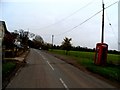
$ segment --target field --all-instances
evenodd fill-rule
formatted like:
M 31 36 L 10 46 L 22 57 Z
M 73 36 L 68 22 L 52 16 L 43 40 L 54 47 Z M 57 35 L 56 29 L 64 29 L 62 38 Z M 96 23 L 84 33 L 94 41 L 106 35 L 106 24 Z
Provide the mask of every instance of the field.
M 115 80 L 120 81 L 120 58 L 119 60 L 120 56 L 120 55 L 110 54 L 108 54 L 107 61 L 107 65 L 105 66 L 98 66 L 94 64 L 94 57 L 95 53 L 94 52 L 90 52 L 74 51 L 70 51 L 69 50 L 68 55 L 66 55 L 64 50 L 51 50 L 49 51 L 57 54 L 60 54 L 67 57 L 72 58 L 74 58 L 79 64 L 83 66 L 90 71 L 98 74 L 107 78 L 112 79 L 110 80 Z

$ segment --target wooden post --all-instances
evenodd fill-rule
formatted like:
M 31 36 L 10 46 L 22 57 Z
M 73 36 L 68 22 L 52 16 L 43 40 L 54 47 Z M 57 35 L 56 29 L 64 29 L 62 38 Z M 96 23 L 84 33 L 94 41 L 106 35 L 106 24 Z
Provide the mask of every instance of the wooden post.
M 104 41 L 104 3 L 102 3 L 103 9 L 102 22 L 102 32 L 101 43 L 105 42 Z

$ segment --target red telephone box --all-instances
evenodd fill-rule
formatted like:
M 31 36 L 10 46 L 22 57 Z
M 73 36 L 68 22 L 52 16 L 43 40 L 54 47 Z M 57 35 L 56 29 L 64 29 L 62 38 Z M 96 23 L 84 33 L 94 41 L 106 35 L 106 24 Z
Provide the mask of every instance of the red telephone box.
M 107 60 L 107 57 L 108 45 L 104 43 L 97 43 L 96 48 L 95 58 L 94 63 L 97 65 L 105 65 Z

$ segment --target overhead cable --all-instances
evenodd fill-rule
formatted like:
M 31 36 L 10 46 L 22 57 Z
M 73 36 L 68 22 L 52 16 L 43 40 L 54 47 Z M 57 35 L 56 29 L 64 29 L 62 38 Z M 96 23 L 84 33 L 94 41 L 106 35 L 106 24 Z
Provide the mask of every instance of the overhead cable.
M 54 23 L 44 27 L 40 28 L 41 29 L 48 28 L 54 25 L 64 21 L 70 17 L 77 13 L 81 10 L 85 8 L 91 4 L 92 4 L 92 3 L 94 0 L 91 2 L 90 2 L 84 6 L 80 8 L 74 12 L 62 19 Z
M 55 35 L 57 36 L 62 35 L 73 30 L 74 29 L 85 23 L 91 19 L 95 16 L 99 14 L 102 10 L 99 11 L 87 19 L 85 20 L 81 23 L 66 31 L 62 33 Z M 104 8 L 106 9 L 110 7 L 119 2 L 120 1 L 117 1 L 115 2 L 110 5 Z
M 107 13 L 106 11 L 106 15 L 110 28 L 111 26 L 112 33 L 113 33 L 116 40 L 117 42 L 118 40 L 116 36 L 113 28 L 112 23 L 111 23 Z

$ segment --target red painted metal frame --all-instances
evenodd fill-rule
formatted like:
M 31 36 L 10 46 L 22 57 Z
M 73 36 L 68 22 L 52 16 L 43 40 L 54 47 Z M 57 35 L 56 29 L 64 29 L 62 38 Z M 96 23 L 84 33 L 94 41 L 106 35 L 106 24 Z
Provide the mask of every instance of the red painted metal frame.
M 97 43 L 96 48 L 95 58 L 94 63 L 97 65 L 106 65 L 107 60 L 107 56 L 108 46 L 106 43 Z

